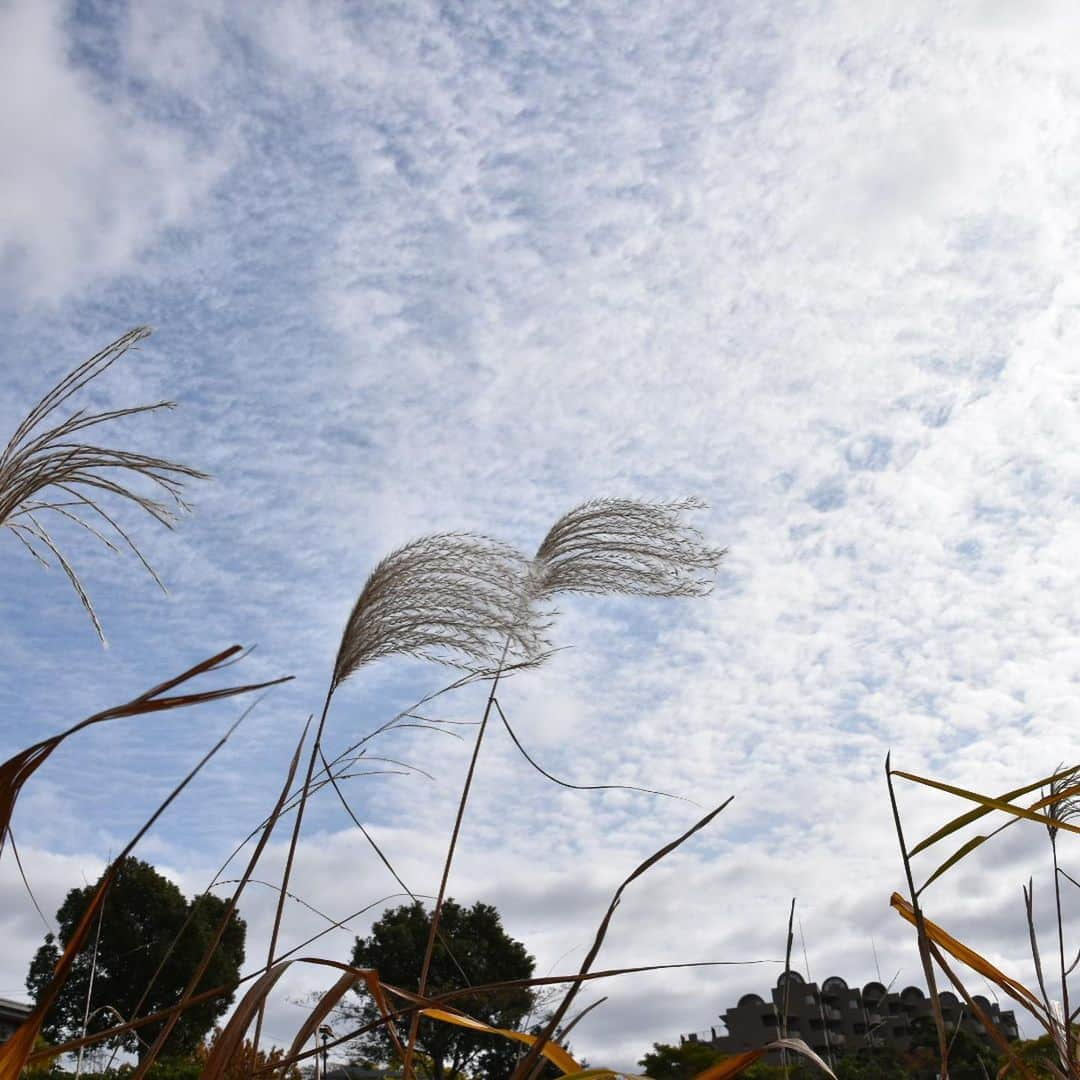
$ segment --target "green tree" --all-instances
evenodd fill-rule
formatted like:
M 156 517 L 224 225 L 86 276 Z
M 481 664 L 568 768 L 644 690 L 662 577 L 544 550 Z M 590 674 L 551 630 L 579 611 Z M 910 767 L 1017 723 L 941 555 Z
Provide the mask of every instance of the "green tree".
M 906 1080 L 909 1071 L 905 1068 L 902 1054 L 892 1045 L 887 1044 L 882 1046 L 861 1047 L 845 1054 L 837 1062 L 835 1070 L 838 1080 Z
M 210 946 L 227 908 L 224 900 L 207 894 L 188 901 L 177 887 L 142 860 L 129 857 L 118 866 L 116 876 L 105 900 L 99 927 L 93 928 L 44 1024 L 43 1035 L 55 1043 L 81 1036 L 92 966 L 94 971 L 88 1031 L 92 1033 L 113 1025 L 117 1014 L 129 1019 L 148 990 L 139 1014 L 145 1015 L 176 1004 Z M 27 988 L 36 1001 L 49 982 L 61 949 L 70 939 L 97 889 L 97 884 L 71 890 L 57 913 L 59 945 L 51 933 L 32 959 L 27 979 Z M 233 999 L 231 992 L 187 1009 L 167 1041 L 165 1056 L 190 1057 Z M 236 981 L 244 958 L 245 923 L 234 913 L 196 991 Z M 123 1046 L 141 1055 L 161 1030 L 162 1021 L 123 1036 Z
M 479 902 L 466 909 L 448 898 L 441 914 L 440 934 L 431 963 L 427 990 L 430 997 L 471 985 L 532 978 L 535 963 L 523 945 L 505 933 L 496 908 Z M 419 1026 L 417 1067 L 433 1080 L 451 1080 L 465 1073 L 488 1080 L 506 1080 L 518 1058 L 519 1044 L 492 1035 L 472 1033 L 462 1028 L 426 1019 Z M 431 922 L 429 912 L 418 902 L 386 910 L 365 938 L 357 938 L 352 955 L 353 965 L 376 969 L 383 981 L 407 989 L 417 987 Z M 489 994 L 463 996 L 453 1000 L 452 1006 L 479 1020 L 503 1028 L 518 1029 L 533 1007 L 534 995 L 528 988 L 520 988 Z M 383 1026 L 359 1038 L 353 1047 L 356 1060 L 393 1061 L 393 1047 Z M 378 1008 L 363 989 L 355 1016 L 361 1024 L 378 1020 Z
M 983 1080 L 996 1075 L 1003 1061 L 997 1051 L 982 1043 L 964 1029 L 949 1033 L 949 1080 Z M 921 1080 L 933 1080 L 940 1073 L 940 1062 L 937 1031 L 933 1018 L 928 1016 L 918 1016 L 911 1021 L 912 1037 L 905 1055 L 906 1073 Z
M 689 1080 L 700 1072 L 721 1060 L 725 1055 L 707 1043 L 688 1039 L 677 1046 L 669 1044 L 655 1043 L 651 1052 L 645 1054 L 638 1063 L 646 1074 L 654 1080 Z

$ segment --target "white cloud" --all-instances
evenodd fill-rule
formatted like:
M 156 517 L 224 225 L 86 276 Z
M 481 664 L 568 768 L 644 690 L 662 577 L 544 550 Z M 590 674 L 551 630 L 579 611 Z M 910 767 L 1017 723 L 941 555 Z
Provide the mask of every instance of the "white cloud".
M 182 16 L 145 7 L 124 26 L 125 50 L 160 55 L 155 94 L 199 111 L 192 132 L 230 132 L 233 168 L 211 190 L 187 135 L 143 117 L 122 83 L 64 64 L 62 23 L 19 9 L 44 74 L 15 118 L 34 133 L 23 176 L 53 209 L 32 256 L 74 292 L 71 325 L 88 334 L 138 300 L 162 328 L 138 373 L 148 389 L 188 398 L 182 423 L 156 433 L 171 454 L 214 469 L 195 518 L 154 548 L 175 595 L 168 607 L 132 588 L 120 563 L 85 557 L 115 636 L 107 663 L 81 636 L 62 581 L 20 583 L 4 612 L 37 600 L 43 630 L 4 630 L 21 675 L 2 702 L 40 702 L 34 725 L 135 692 L 232 636 L 262 642 L 253 669 L 300 676 L 248 722 L 182 814 L 165 822 L 156 852 L 196 888 L 214 850 L 259 820 L 302 718 L 317 703 L 342 622 L 375 558 L 421 531 L 478 528 L 533 549 L 556 516 L 593 494 L 703 495 L 714 507 L 699 523 L 732 553 L 710 601 L 671 604 L 567 599 L 553 635 L 573 649 L 500 691 L 512 723 L 544 768 L 575 783 L 622 781 L 731 805 L 709 831 L 633 890 L 616 918 L 603 963 L 776 958 L 791 895 L 798 895 L 814 972 L 867 981 L 875 943 L 883 971 L 919 981 L 910 936 L 886 903 L 902 880 L 881 769 L 889 749 L 897 766 L 1000 792 L 1076 756 L 1076 385 L 1077 25 L 1068 5 L 1046 4 L 1017 24 L 1006 5 L 714 12 L 696 6 L 503 9 L 481 4 L 454 18 L 421 3 L 334 17 L 299 2 L 257 21 L 209 4 Z M 544 969 L 579 959 L 610 892 L 631 866 L 694 819 L 686 803 L 547 788 L 493 729 L 452 892 L 496 902 Z M 106 848 L 145 817 L 154 791 L 228 719 L 221 715 L 99 734 L 57 764 L 23 825 L 43 850 Z M 364 778 L 349 793 L 417 891 L 431 892 L 468 745 L 415 730 L 379 746 L 434 772 L 436 779 Z M 651 1042 L 705 1027 L 743 990 L 766 988 L 776 972 L 752 967 L 625 980 L 574 1040 L 589 1060 L 631 1066 Z M 1036 834 L 1014 829 L 934 894 L 932 915 L 1022 973 L 1028 947 L 1014 885 L 1044 861 Z M 306 899 L 339 915 L 393 888 L 323 795 L 297 877 Z M 438 679 L 417 666 L 382 665 L 342 688 L 329 739 L 342 746 Z M 93 289 L 70 277 L 62 255 L 101 227 L 95 206 L 124 205 Z M 19 351 L 40 327 L 21 322 L 3 400 L 21 398 L 42 350 Z M 37 121 L 46 94 L 70 99 L 85 137 L 60 138 Z M 903 789 L 912 834 L 926 832 L 959 804 Z M 161 217 L 185 223 L 186 247 L 160 243 L 142 226 Z M 129 793 L 87 824 L 102 775 Z M 481 703 L 471 695 L 437 703 L 440 717 L 476 718 Z M 133 299 L 119 276 L 137 257 L 155 271 Z M 25 927 L 2 981 L 18 982 L 34 935 Z M 244 913 L 264 931 L 270 899 L 253 894 Z M 272 1031 L 295 1028 L 295 1006 L 277 1005 Z M 136 163 L 124 178 L 98 166 L 115 156 Z M 289 935 L 301 934 L 306 916 L 290 909 Z M 75 329 L 47 336 L 72 351 Z M 51 190 L 48 175 L 80 176 Z
M 51 2 L 6 4 L 0 14 L 0 34 L 6 43 L 0 129 L 7 164 L 0 179 L 0 264 L 7 289 L 29 300 L 53 301 L 110 275 L 133 271 L 139 256 L 169 227 L 183 224 L 222 171 L 222 160 L 196 147 L 184 133 L 149 119 L 137 105 L 96 82 L 93 74 L 72 64 L 72 17 L 63 3 Z

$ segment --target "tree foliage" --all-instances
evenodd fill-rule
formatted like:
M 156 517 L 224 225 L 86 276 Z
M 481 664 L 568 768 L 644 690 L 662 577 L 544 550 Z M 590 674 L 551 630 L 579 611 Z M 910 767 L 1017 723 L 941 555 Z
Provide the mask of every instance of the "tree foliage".
M 467 909 L 448 898 L 441 914 L 440 933 L 429 972 L 428 991 L 429 997 L 468 986 L 533 977 L 534 961 L 523 945 L 505 933 L 496 908 L 479 902 Z M 433 1080 L 450 1080 L 464 1073 L 487 1080 L 502 1080 L 510 1075 L 519 1052 L 518 1044 L 493 1036 L 474 1033 L 452 1026 L 423 1019 L 418 1032 L 419 1068 Z M 386 910 L 366 938 L 357 938 L 352 955 L 353 965 L 377 969 L 382 980 L 406 989 L 416 987 L 432 919 L 420 902 Z M 464 996 L 454 1000 L 453 1006 L 484 1022 L 504 1028 L 519 1028 L 535 1004 L 532 991 L 522 988 L 490 994 Z M 355 1059 L 392 1062 L 394 1049 L 384 1028 L 377 1028 L 354 1043 Z M 369 1023 L 379 1018 L 378 1008 L 364 992 L 356 1012 L 359 1023 Z
M 695 1040 L 686 1040 L 677 1046 L 669 1044 L 655 1043 L 651 1052 L 646 1053 L 638 1063 L 646 1074 L 654 1080 L 691 1080 L 695 1075 L 721 1060 L 725 1055 L 715 1049 L 708 1043 Z
M 129 1020 L 137 1008 L 142 1016 L 176 1004 L 209 948 L 225 914 L 226 901 L 208 894 L 187 901 L 179 889 L 146 862 L 130 857 L 120 864 L 100 917 L 100 933 L 95 925 L 43 1027 L 44 1036 L 57 1043 L 81 1036 L 92 967 L 94 971 L 88 1032 L 92 1033 L 116 1024 L 118 1015 Z M 62 947 L 70 940 L 97 888 L 97 884 L 71 890 L 57 913 L 59 945 L 51 933 L 32 959 L 26 987 L 36 1000 L 49 982 Z M 232 993 L 208 1000 L 185 1011 L 165 1046 L 166 1056 L 191 1057 L 232 1000 Z M 245 923 L 234 913 L 196 991 L 236 982 L 244 957 Z M 162 1025 L 159 1021 L 124 1036 L 124 1048 L 140 1053 L 153 1042 Z

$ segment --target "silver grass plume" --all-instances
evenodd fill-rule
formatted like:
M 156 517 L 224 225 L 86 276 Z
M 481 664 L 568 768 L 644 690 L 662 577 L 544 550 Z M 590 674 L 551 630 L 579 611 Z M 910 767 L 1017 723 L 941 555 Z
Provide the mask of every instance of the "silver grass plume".
M 605 498 L 588 501 L 560 518 L 546 536 L 535 557 L 532 568 L 534 594 L 540 598 L 563 592 L 642 595 L 661 597 L 706 595 L 712 589 L 714 574 L 727 550 L 707 545 L 701 533 L 681 519 L 685 512 L 705 507 L 699 499 L 654 503 L 628 499 Z
M 1065 794 L 1080 783 L 1080 766 L 1068 770 L 1060 763 L 1055 771 L 1057 775 L 1050 781 L 1047 795 L 1052 801 L 1044 808 L 1046 815 L 1058 822 L 1066 822 L 1080 816 L 1080 794 Z M 1051 841 L 1055 840 L 1059 830 L 1056 825 L 1046 825 Z
M 148 327 L 134 328 L 69 373 L 36 404 L 19 425 L 0 456 L 0 528 L 8 528 L 42 566 L 50 566 L 50 555 L 61 566 L 88 614 L 100 638 L 105 638 L 91 602 L 75 571 L 45 526 L 50 517 L 76 523 L 115 553 L 118 542 L 129 549 L 163 590 L 165 586 L 131 538 L 100 502 L 103 496 L 128 501 L 170 529 L 181 511 L 189 509 L 181 496 L 185 480 L 205 479 L 207 475 L 190 467 L 156 457 L 82 442 L 86 430 L 126 417 L 175 407 L 168 401 L 94 413 L 79 408 L 59 423 L 46 424 L 47 418 L 152 332 Z M 138 477 L 169 497 L 165 503 L 128 485 Z
M 529 561 L 514 548 L 486 537 L 462 533 L 430 535 L 401 547 L 382 560 L 371 573 L 347 622 L 334 668 L 332 688 L 338 685 L 364 664 L 392 654 L 404 654 L 474 670 L 490 670 L 535 663 L 545 650 L 543 617 L 530 602 Z

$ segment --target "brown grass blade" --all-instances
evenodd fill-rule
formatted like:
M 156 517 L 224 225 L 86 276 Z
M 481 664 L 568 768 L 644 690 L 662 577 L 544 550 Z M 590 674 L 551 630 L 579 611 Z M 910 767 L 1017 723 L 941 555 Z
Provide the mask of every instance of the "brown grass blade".
M 310 718 L 304 727 L 293 754 L 282 789 L 247 865 L 227 905 L 214 937 L 189 981 L 180 999 L 178 1011 L 170 1016 L 147 1053 L 142 1058 L 131 1080 L 141 1080 L 156 1059 L 182 1015 L 182 1011 L 189 1007 L 197 986 L 204 976 L 236 910 L 240 896 L 251 877 L 280 817 L 298 766 L 301 751 L 310 726 Z M 191 913 L 177 936 L 178 941 L 196 910 L 193 903 Z M 168 953 L 151 981 L 151 987 L 167 958 Z
M 230 1062 L 241 1048 L 248 1028 L 276 983 L 285 973 L 294 961 L 285 961 L 275 965 L 258 979 L 240 1001 L 222 1032 L 215 1041 L 203 1069 L 200 1080 L 222 1080 Z
M 930 948 L 935 961 L 961 996 L 977 1021 L 981 1023 L 1006 1059 L 1008 1064 L 999 1071 L 999 1075 L 1003 1074 L 1009 1066 L 1016 1068 L 1026 1080 L 1036 1080 L 1024 1061 L 1018 1056 L 1012 1043 L 1001 1031 L 988 1014 L 977 1004 L 959 978 L 953 971 L 936 945 L 931 944 Z
M 30 1054 L 45 1018 L 52 1007 L 89 932 L 115 875 L 117 866 L 126 858 L 146 833 L 214 755 L 223 747 L 237 726 L 237 721 L 174 788 L 107 869 L 88 907 L 59 959 L 52 978 L 29 1016 L 6 1042 L 0 1046 L 0 1080 L 18 1080 Z
M 40 741 L 18 753 L 0 765 L 0 852 L 1 854 L 16 802 L 23 786 L 64 740 L 87 727 L 113 719 L 192 706 L 269 687 L 290 680 L 290 676 L 260 683 L 163 698 L 164 693 L 202 674 L 212 672 L 242 649 L 236 644 L 124 704 L 96 713 L 58 734 Z

